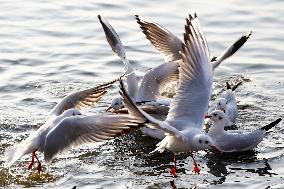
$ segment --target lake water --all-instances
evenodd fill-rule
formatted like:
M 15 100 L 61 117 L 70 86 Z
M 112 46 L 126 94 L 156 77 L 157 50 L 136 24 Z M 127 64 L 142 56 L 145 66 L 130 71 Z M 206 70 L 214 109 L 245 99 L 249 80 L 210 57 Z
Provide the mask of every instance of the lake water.
M 44 164 L 44 174 L 39 178 L 35 171 L 28 171 L 27 166 L 31 157 L 27 155 L 23 157 L 8 170 L 4 165 L 3 158 L 4 149 L 26 138 L 30 132 L 43 124 L 48 113 L 59 100 L 70 92 L 91 87 L 114 78 L 124 71 L 123 65 L 109 47 L 97 17 L 98 13 L 109 20 L 118 33 L 126 49 L 126 54 L 135 68 L 138 75 L 142 76 L 150 68 L 162 63 L 163 59 L 146 39 L 135 22 L 134 14 L 138 14 L 161 24 L 181 38 L 184 31 L 185 17 L 190 13 L 197 12 L 211 50 L 211 54 L 218 56 L 227 46 L 245 32 L 252 30 L 253 34 L 243 48 L 216 70 L 214 82 L 214 95 L 223 90 L 226 81 L 243 80 L 243 85 L 236 90 L 240 114 L 238 124 L 241 129 L 250 130 L 260 127 L 279 117 L 283 117 L 284 109 L 284 65 L 283 61 L 284 51 L 284 0 L 248 0 L 218 1 L 178 0 L 169 2 L 160 0 L 154 1 L 139 1 L 123 0 L 119 1 L 33 0 L 0 0 L 0 121 L 0 186 L 8 188 L 36 187 L 61 188 L 117 188 L 263 188 L 284 188 L 284 139 L 283 122 L 276 126 L 253 153 L 219 155 L 203 152 L 198 152 L 196 158 L 202 169 L 202 175 L 196 175 L 192 172 L 193 167 L 191 158 L 184 155 L 178 156 L 178 178 L 172 178 L 169 171 L 173 165 L 171 153 L 148 155 L 158 141 L 145 136 L 138 131 L 101 144 L 91 144 L 66 152 L 49 165 Z M 101 112 L 107 107 L 112 95 L 117 94 L 117 87 L 113 87 L 94 110 L 88 108 L 86 113 Z

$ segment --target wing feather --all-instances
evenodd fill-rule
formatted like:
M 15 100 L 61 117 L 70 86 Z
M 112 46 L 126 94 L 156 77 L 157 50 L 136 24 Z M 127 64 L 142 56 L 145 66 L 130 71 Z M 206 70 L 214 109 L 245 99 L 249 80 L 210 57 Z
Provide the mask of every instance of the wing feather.
M 98 16 L 99 20 L 102 26 L 106 36 L 107 40 L 113 51 L 114 52 L 119 56 L 124 64 L 125 68 L 126 77 L 128 90 L 130 95 L 132 98 L 136 96 L 138 92 L 138 83 L 137 78 L 134 72 L 134 69 L 127 58 L 126 57 L 125 51 L 123 46 L 118 35 L 112 26 L 104 19 L 99 15 Z
M 49 132 L 46 137 L 44 149 L 44 157 L 47 162 L 50 162 L 56 155 L 61 153 L 65 151 L 70 148 L 75 147 L 82 144 L 92 142 L 100 142 L 114 138 L 128 132 L 141 126 L 133 116 L 129 115 L 97 115 L 93 116 L 76 116 L 65 118 L 55 127 L 51 130 Z
M 154 68 L 149 70 L 144 76 L 139 89 L 136 100 L 137 102 L 148 101 L 152 101 L 156 100 L 161 97 L 161 93 L 165 86 L 169 83 L 178 79 L 178 70 L 179 64 L 176 62 L 168 62 L 163 64 L 162 64 Z
M 217 68 L 221 63 L 222 62 L 233 55 L 234 54 L 244 45 L 251 35 L 252 33 L 252 31 L 249 32 L 243 35 L 237 40 L 226 49 L 221 56 L 217 60 L 213 62 L 213 69 Z
M 158 24 L 140 17 L 141 16 L 135 15 L 137 22 L 142 30 L 142 31 L 146 36 L 146 37 L 162 55 L 163 55 L 166 62 L 175 61 L 181 59 L 180 50 L 181 52 L 182 46 L 182 41 L 170 32 L 163 27 Z
M 165 132 L 173 135 L 179 138 L 184 138 L 184 135 L 179 131 L 175 128 L 168 124 L 167 122 L 161 121 L 158 120 L 153 117 L 145 112 L 134 103 L 126 91 L 123 83 L 121 79 L 120 82 L 120 93 L 124 100 L 124 104 L 130 113 L 132 115 L 137 119 L 138 119 L 149 127 L 149 123 L 153 128 L 161 130 Z
M 92 88 L 72 93 L 63 98 L 55 107 L 51 110 L 50 115 L 54 115 L 57 116 L 64 112 L 66 110 L 72 108 L 76 108 L 80 109 L 84 108 L 88 106 L 92 106 L 101 99 L 103 95 L 107 92 L 107 89 L 112 86 L 111 85 L 117 81 L 118 81 L 118 79 L 114 79 L 114 80 L 105 83 Z
M 182 55 L 182 59 L 180 62 L 180 68 L 179 83 L 176 95 L 175 95 L 170 107 L 170 110 L 166 120 L 169 124 L 175 126 L 177 129 L 182 130 L 186 129 L 188 125 L 192 125 L 201 128 L 204 120 L 204 116 L 208 108 L 209 100 L 211 96 L 212 84 L 213 73 L 212 68 L 212 64 L 210 63 L 209 52 L 207 44 L 203 33 L 200 28 L 196 23 L 197 16 L 194 17 L 190 16 L 185 27 L 184 42 L 181 55 Z

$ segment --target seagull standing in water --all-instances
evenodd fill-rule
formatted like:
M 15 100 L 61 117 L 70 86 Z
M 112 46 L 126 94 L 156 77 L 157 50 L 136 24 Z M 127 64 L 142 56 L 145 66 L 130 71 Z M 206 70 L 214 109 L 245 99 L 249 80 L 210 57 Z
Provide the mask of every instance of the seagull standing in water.
M 268 131 L 273 127 L 277 125 L 282 119 L 280 118 L 274 121 L 267 125 L 255 130 L 250 132 L 246 132 L 238 130 L 226 131 L 224 129 L 226 120 L 226 116 L 224 112 L 220 110 L 215 110 L 205 117 L 207 117 L 213 120 L 213 124 L 209 129 L 208 134 L 214 142 L 214 143 L 218 148 L 220 151 L 225 152 L 238 152 L 242 151 L 253 150 L 263 139 L 266 136 Z
M 134 69 L 127 58 L 122 44 L 117 33 L 109 23 L 99 15 L 98 16 L 99 20 L 102 26 L 106 36 L 106 38 L 112 49 L 120 58 L 124 64 L 125 68 L 126 75 L 127 89 L 130 97 L 137 103 L 143 104 L 147 103 L 150 105 L 158 105 L 156 106 L 162 105 L 169 106 L 169 100 L 158 100 L 163 97 L 161 97 L 161 92 L 162 90 L 168 82 L 177 80 L 178 76 L 177 70 L 179 66 L 177 62 L 167 63 L 162 64 L 150 70 L 145 74 L 139 87 L 138 86 L 138 81 L 136 76 L 134 72 Z M 111 104 L 107 110 L 113 109 L 117 111 L 123 107 L 122 99 L 120 96 L 113 98 Z
M 139 17 L 141 16 L 135 15 L 137 22 L 148 40 L 152 43 L 157 50 L 163 55 L 166 62 L 170 62 L 180 60 L 182 57 L 180 53 L 182 49 L 182 44 L 183 42 L 177 37 L 169 31 L 160 25 L 156 23 L 146 19 Z M 243 45 L 248 39 L 252 33 L 251 31 L 243 35 L 228 47 L 222 54 L 219 58 L 215 57 L 211 58 L 211 61 L 213 69 L 214 70 L 225 60 L 230 57 L 242 47 Z
M 212 139 L 207 134 L 203 132 L 204 117 L 207 111 L 212 89 L 213 71 L 209 58 L 209 50 L 206 41 L 199 24 L 199 20 L 195 14 L 193 18 L 190 14 L 185 27 L 184 42 L 182 46 L 181 57 L 179 72 L 179 79 L 177 92 L 172 101 L 169 112 L 165 121 L 160 121 L 152 117 L 137 106 L 128 95 L 123 85 L 122 81 L 120 82 L 121 88 L 121 94 L 124 99 L 125 106 L 131 114 L 144 120 L 146 125 L 150 127 L 164 131 L 166 134 L 165 138 L 157 144 L 157 148 L 153 152 L 162 152 L 167 149 L 175 154 L 182 152 L 189 152 L 194 161 L 194 169 L 195 173 L 199 173 L 200 171 L 194 159 L 192 152 L 195 151 L 215 148 Z M 171 171 L 172 176 L 176 175 L 176 161 L 174 157 L 174 166 Z
M 42 125 L 39 129 L 35 131 L 27 138 L 15 146 L 10 147 L 5 150 L 5 160 L 7 165 L 10 166 L 16 161 L 24 155 L 32 153 L 32 159 L 27 169 L 31 169 L 36 160 L 39 163 L 37 168 L 39 175 L 42 171 L 42 166 L 36 154 L 36 151 L 43 152 L 45 161 L 47 162 L 51 162 L 53 158 L 70 148 L 89 142 L 101 142 L 121 135 L 131 129 L 139 126 L 134 117 L 130 115 L 97 115 L 85 116 L 81 114 L 80 109 L 81 109 L 87 106 L 91 106 L 95 103 L 98 102 L 112 84 L 117 81 L 117 79 L 110 82 L 85 90 L 73 93 L 65 97 L 52 109 L 48 118 L 44 125 Z
M 241 85 L 241 82 L 237 83 L 235 86 L 231 87 L 227 81 L 226 86 L 227 84 L 227 90 L 217 97 L 216 100 L 211 103 L 209 108 L 208 113 L 209 114 L 215 110 L 220 110 L 224 112 L 226 116 L 225 119 L 225 129 L 232 129 L 236 128 L 236 125 L 235 125 L 238 114 L 237 102 L 235 94 L 235 92 L 234 92 L 239 85 Z M 207 119 L 209 118 L 205 119 L 205 125 L 209 125 L 208 126 L 212 124 L 212 119 Z

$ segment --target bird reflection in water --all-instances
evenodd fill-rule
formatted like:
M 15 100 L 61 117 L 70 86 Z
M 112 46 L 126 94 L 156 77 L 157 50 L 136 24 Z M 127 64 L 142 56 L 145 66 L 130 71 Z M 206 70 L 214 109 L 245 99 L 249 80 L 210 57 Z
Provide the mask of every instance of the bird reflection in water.
M 206 163 L 209 170 L 208 172 L 215 176 L 220 178 L 217 180 L 213 181 L 213 184 L 221 184 L 225 182 L 226 178 L 229 174 L 234 173 L 235 170 L 243 170 L 247 172 L 259 174 L 257 175 L 262 176 L 268 175 L 271 176 L 276 174 L 269 171 L 270 170 L 272 170 L 269 164 L 267 159 L 263 159 L 261 160 L 257 159 L 257 156 L 258 152 L 256 151 L 244 151 L 246 152 L 222 153 L 207 153 L 205 156 L 206 160 L 207 158 L 207 163 Z M 251 163 L 257 163 L 258 165 L 259 166 L 264 164 L 264 167 L 251 168 L 235 167 L 226 167 L 236 163 L 240 163 L 241 165 Z
M 177 189 L 176 184 L 175 186 L 175 181 L 173 180 L 171 181 L 170 182 L 171 188 L 173 189 Z

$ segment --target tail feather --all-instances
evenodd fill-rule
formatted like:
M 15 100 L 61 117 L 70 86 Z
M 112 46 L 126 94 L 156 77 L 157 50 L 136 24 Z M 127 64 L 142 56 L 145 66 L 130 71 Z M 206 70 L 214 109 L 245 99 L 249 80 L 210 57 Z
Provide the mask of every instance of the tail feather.
M 15 145 L 17 146 L 8 147 L 5 151 L 4 155 L 4 159 L 8 167 L 9 167 L 16 161 L 24 155 L 25 155 L 25 150 L 23 150 L 22 145 Z
M 4 159 L 8 167 L 10 167 L 12 164 L 23 156 L 29 153 L 31 153 L 37 149 L 35 145 L 37 141 L 34 139 L 38 139 L 33 136 L 37 136 L 33 134 L 19 144 L 9 147 L 5 150 L 4 157 Z
M 267 125 L 262 127 L 261 130 L 266 130 L 267 131 L 278 124 L 278 123 L 283 119 L 279 118 L 278 119 L 272 122 Z

